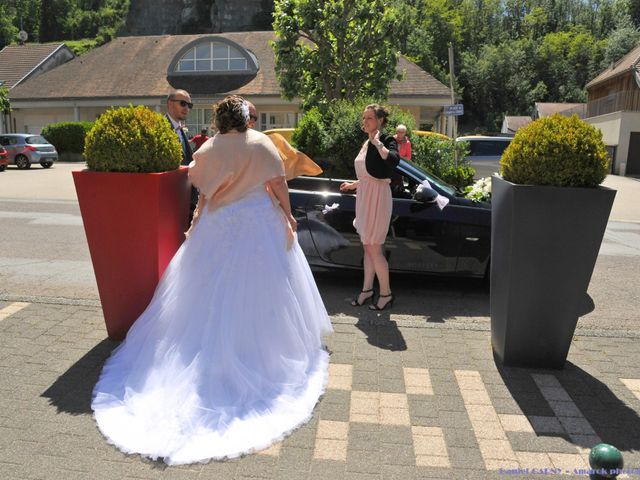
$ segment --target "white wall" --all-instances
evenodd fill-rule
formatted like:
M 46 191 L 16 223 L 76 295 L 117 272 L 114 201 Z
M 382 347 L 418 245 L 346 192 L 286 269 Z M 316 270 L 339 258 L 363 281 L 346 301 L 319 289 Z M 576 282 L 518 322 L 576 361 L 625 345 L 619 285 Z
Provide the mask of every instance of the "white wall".
M 630 132 L 640 132 L 640 112 L 624 111 L 620 111 L 594 117 L 586 118 L 585 121 L 602 130 L 604 143 L 608 146 L 616 146 L 616 151 L 614 169 L 614 173 L 620 175 L 625 175 L 629 148 Z

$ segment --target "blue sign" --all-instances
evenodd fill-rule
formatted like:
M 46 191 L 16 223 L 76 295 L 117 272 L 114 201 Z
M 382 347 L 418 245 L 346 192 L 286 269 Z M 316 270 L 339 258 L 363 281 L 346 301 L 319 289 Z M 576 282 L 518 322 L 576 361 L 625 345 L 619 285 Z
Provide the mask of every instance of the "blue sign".
M 463 104 L 455 104 L 453 105 L 446 105 L 444 108 L 444 114 L 448 116 L 460 116 L 464 114 L 464 108 Z

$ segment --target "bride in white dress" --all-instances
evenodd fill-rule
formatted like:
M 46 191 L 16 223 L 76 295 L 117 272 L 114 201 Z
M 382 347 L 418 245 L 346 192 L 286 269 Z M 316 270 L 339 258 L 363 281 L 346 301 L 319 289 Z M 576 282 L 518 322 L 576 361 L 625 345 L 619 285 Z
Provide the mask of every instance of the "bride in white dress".
M 197 214 L 189 235 L 168 266 L 147 309 L 135 322 L 124 341 L 107 361 L 93 392 L 92 408 L 99 428 L 109 442 L 126 453 L 136 453 L 174 465 L 234 457 L 268 447 L 309 420 L 327 382 L 328 356 L 321 337 L 333 330 L 307 262 L 293 234 L 296 224 L 291 213 L 283 166 L 275 147 L 264 134 L 245 128 L 249 118 L 247 103 L 240 97 L 231 95 L 213 107 L 218 133 L 195 153 L 189 175 L 201 194 Z

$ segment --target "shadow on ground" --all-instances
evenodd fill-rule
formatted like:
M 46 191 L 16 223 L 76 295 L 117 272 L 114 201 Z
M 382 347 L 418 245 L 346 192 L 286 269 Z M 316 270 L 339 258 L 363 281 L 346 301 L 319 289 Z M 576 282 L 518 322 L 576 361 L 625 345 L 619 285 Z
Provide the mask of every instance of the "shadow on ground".
M 553 437 L 557 440 L 585 448 L 594 447 L 594 433 L 605 443 L 613 445 L 620 450 L 628 452 L 640 450 L 640 416 L 622 400 L 603 382 L 571 362 L 567 362 L 563 370 L 545 370 L 511 367 L 505 367 L 496 362 L 496 366 L 512 396 L 533 427 L 537 437 Z M 552 390 L 557 397 L 550 399 L 544 397 L 533 378 L 535 374 L 554 376 L 571 399 L 565 399 L 561 390 Z M 572 400 L 580 411 L 576 411 L 568 400 Z M 565 411 L 561 416 L 560 411 Z
M 388 318 L 377 319 L 372 321 L 360 319 L 355 325 L 359 330 L 366 334 L 368 343 L 382 349 L 392 351 L 403 351 L 407 350 L 407 346 L 403 336 L 395 322 L 388 320 Z M 389 317 L 388 314 L 384 316 Z
M 364 307 L 353 307 L 349 304 L 358 294 L 362 285 L 362 273 L 353 271 L 314 271 L 314 276 L 326 307 L 330 315 L 347 315 L 356 317 L 363 321 L 375 320 L 391 314 L 398 315 L 424 316 L 429 323 L 443 323 L 455 317 L 489 317 L 489 287 L 488 282 L 476 279 L 428 276 L 412 274 L 396 274 L 391 276 L 391 284 L 395 299 L 392 309 L 381 312 L 373 312 Z
M 63 412 L 75 415 L 92 413 L 91 406 L 92 391 L 97 381 L 103 365 L 113 350 L 120 343 L 106 339 L 95 346 L 56 380 L 41 396 L 49 399 L 51 405 L 54 405 L 59 413 Z

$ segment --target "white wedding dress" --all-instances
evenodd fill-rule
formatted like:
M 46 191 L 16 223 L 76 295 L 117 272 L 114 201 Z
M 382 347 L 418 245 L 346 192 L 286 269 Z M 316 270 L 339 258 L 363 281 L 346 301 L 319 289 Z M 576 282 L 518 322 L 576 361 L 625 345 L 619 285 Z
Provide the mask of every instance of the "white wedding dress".
M 110 442 L 126 453 L 136 453 L 171 464 L 184 464 L 236 456 L 265 448 L 309 420 L 327 382 L 328 354 L 323 348 L 322 336 L 331 331 L 331 324 L 306 260 L 297 242 L 288 251 L 283 213 L 274 206 L 263 186 L 234 203 L 202 214 L 191 234 L 175 255 L 164 274 L 148 307 L 131 328 L 126 338 L 107 361 L 93 393 L 92 407 L 98 427 Z

